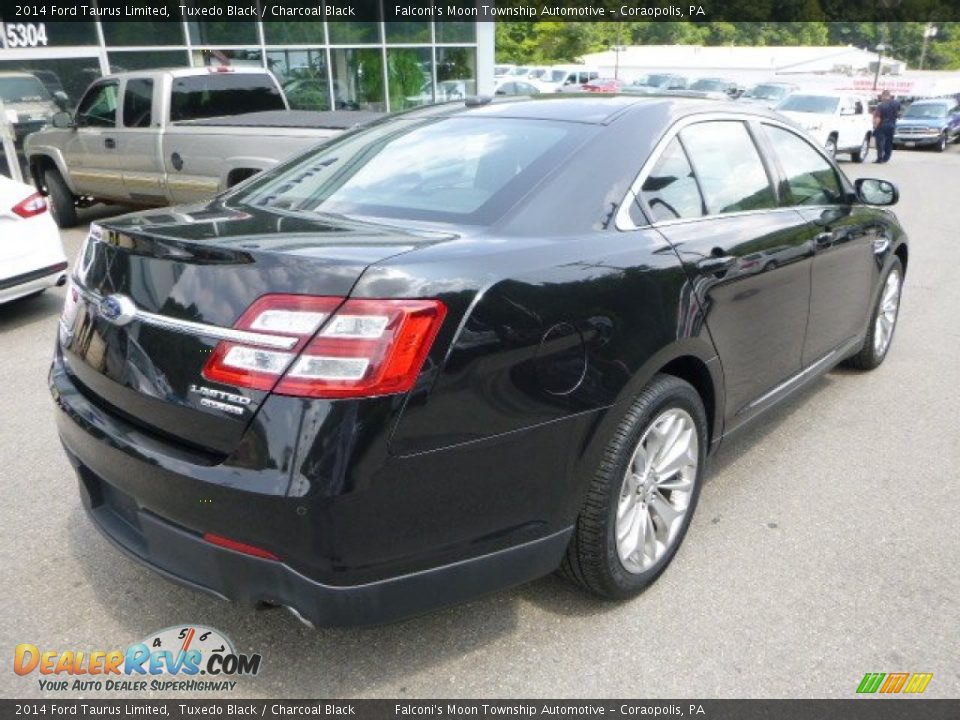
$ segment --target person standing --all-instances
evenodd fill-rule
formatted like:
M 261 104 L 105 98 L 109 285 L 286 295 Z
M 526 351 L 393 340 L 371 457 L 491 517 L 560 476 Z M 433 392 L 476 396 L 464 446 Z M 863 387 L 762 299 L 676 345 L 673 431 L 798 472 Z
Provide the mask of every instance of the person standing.
M 893 98 L 888 90 L 884 90 L 881 95 L 880 102 L 876 107 L 874 113 L 875 139 L 877 155 L 876 163 L 885 163 L 889 161 L 892 155 L 893 147 L 893 138 L 897 121 L 901 108 L 900 102 Z

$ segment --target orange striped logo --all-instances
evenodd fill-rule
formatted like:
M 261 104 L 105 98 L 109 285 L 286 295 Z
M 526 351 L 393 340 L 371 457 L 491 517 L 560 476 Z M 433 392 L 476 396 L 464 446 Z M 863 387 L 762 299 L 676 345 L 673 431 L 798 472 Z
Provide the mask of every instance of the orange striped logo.
M 877 693 L 884 694 L 922 694 L 933 677 L 933 673 L 866 673 L 856 690 L 857 694 L 873 694 Z

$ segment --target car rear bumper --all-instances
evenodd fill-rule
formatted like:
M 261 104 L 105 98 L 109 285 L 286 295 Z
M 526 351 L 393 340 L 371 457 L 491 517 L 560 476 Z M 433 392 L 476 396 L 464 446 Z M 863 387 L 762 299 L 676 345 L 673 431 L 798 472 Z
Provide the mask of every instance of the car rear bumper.
M 390 553 L 407 538 L 397 536 L 382 507 L 356 509 L 372 496 L 351 494 L 310 504 L 310 499 L 242 490 L 240 475 L 233 474 L 233 486 L 210 481 L 214 474 L 231 472 L 226 466 L 190 466 L 182 457 L 157 455 L 162 444 L 89 400 L 74 383 L 58 354 L 50 373 L 50 389 L 58 406 L 57 421 L 61 439 L 78 476 L 83 504 L 99 530 L 126 553 L 174 581 L 244 605 L 272 604 L 287 607 L 312 624 L 326 626 L 376 624 L 401 619 L 544 576 L 559 566 L 573 527 L 531 522 L 491 543 L 478 540 L 445 555 L 434 541 L 422 547 L 413 570 L 391 570 L 388 563 L 372 578 L 361 568 L 347 567 L 352 556 L 344 528 L 382 539 L 381 553 Z M 255 544 L 283 559 L 265 559 L 207 542 L 195 519 L 198 512 L 209 513 L 209 532 Z M 401 532 L 419 539 L 429 538 L 430 522 L 445 510 L 441 505 L 423 508 L 420 526 L 406 526 Z M 327 548 L 317 565 L 347 570 L 331 574 L 308 572 L 300 565 L 306 548 Z M 466 524 L 448 507 L 449 523 L 455 530 Z M 438 484 L 455 485 L 456 480 L 440 472 Z M 387 483 L 403 486 L 402 476 L 391 476 Z M 276 539 L 276 545 L 260 544 L 260 538 Z M 474 516 L 483 512 L 472 506 Z
M 0 279 L 0 303 L 11 301 L 34 293 L 50 287 L 63 285 L 66 281 L 67 262 L 65 261 L 12 277 Z

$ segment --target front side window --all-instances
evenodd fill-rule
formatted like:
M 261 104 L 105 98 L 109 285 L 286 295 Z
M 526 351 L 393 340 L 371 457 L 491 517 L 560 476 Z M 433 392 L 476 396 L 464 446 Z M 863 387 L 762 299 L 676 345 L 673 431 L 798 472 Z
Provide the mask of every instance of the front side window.
M 684 129 L 680 135 L 699 180 L 709 214 L 750 211 L 776 207 L 777 199 L 756 147 L 745 125 L 739 121 L 712 121 L 695 124 Z
M 82 127 L 93 127 L 112 128 L 116 126 L 116 118 L 118 102 L 118 88 L 117 83 L 105 83 L 91 88 L 81 101 L 77 111 L 77 124 Z
M 790 131 L 774 126 L 764 125 L 764 129 L 785 173 L 794 205 L 825 205 L 839 203 L 842 199 L 843 195 L 839 181 L 833 168 L 826 159 L 806 141 Z
M 134 79 L 128 81 L 125 90 L 123 105 L 123 123 L 126 128 L 143 128 L 150 127 L 152 120 L 152 110 L 153 80 L 147 79 Z
M 704 214 L 702 197 L 692 168 L 680 142 L 675 137 L 668 145 L 652 170 L 645 180 L 641 189 L 641 197 L 650 210 L 653 222 L 659 221 L 700 217 Z
M 548 170 L 568 156 L 574 141 L 592 129 L 577 124 L 537 120 L 458 118 L 418 120 L 399 119 L 342 136 L 281 171 L 267 173 L 233 197 L 238 203 L 296 213 L 328 213 L 476 224 L 491 223 L 536 184 Z

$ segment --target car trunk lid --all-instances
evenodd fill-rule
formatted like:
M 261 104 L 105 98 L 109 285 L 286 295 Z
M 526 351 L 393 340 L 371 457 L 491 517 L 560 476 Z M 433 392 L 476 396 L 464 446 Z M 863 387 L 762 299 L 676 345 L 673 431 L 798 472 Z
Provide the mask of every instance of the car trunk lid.
M 263 294 L 283 294 L 346 297 L 361 274 L 372 263 L 443 240 L 443 236 L 336 218 L 295 216 L 273 211 L 230 208 L 216 204 L 202 208 L 141 213 L 93 227 L 79 258 L 60 324 L 60 347 L 68 371 L 91 399 L 145 429 L 192 447 L 224 455 L 231 453 L 269 392 L 236 388 L 206 380 L 201 373 L 214 348 L 248 307 Z

